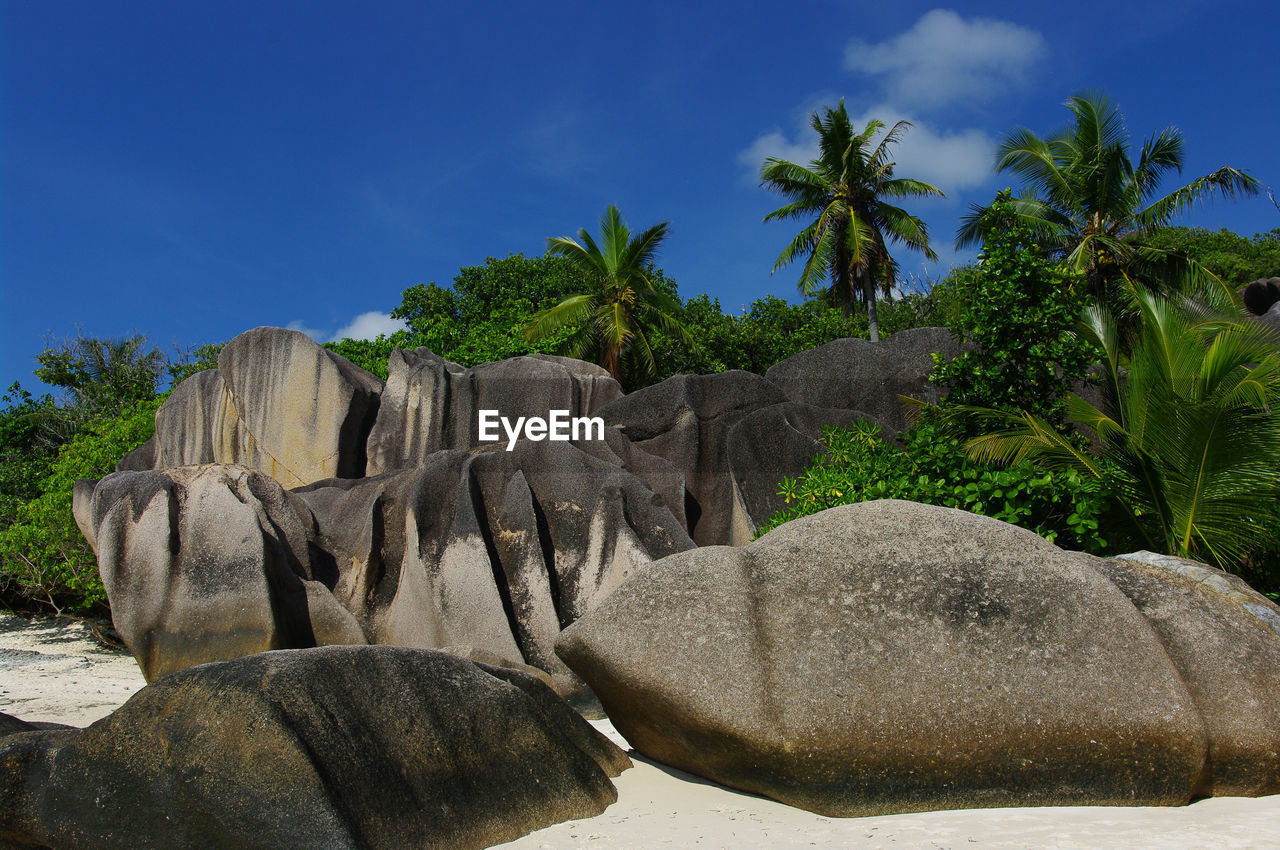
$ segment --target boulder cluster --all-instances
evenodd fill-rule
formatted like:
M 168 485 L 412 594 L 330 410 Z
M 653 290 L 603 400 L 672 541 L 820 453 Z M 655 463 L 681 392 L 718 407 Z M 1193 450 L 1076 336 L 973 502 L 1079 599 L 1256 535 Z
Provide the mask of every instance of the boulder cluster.
M 637 752 L 715 781 L 833 816 L 1004 805 L 1179 804 L 1204 795 L 1280 793 L 1280 609 L 1236 578 L 1199 564 L 1142 553 L 1108 560 L 1062 550 L 1026 530 L 963 512 L 890 500 L 843 507 L 791 522 L 756 540 L 757 529 L 780 508 L 777 482 L 804 469 L 823 426 L 872 419 L 891 437 L 905 425 L 899 395 L 932 400 L 932 353 L 954 356 L 959 346 L 945 329 L 906 330 L 880 343 L 843 339 L 781 361 L 763 376 L 742 372 L 676 377 L 628 394 L 599 366 L 540 355 L 464 368 L 423 349 L 393 352 L 386 384 L 298 333 L 260 327 L 225 345 L 216 368 L 182 382 L 157 413 L 156 437 L 124 458 L 114 474 L 76 486 L 75 519 L 95 550 L 117 629 L 152 683 L 113 715 L 84 730 L 40 729 L 0 716 L 0 841 L 53 846 L 488 846 L 560 820 L 599 814 L 628 759 L 580 718 L 603 710 Z M 603 426 L 567 439 L 482 439 L 482 411 L 517 422 L 559 411 Z
M 261 327 L 236 337 L 220 351 L 219 366 L 180 383 L 156 414 L 156 435 L 103 480 L 81 482 L 76 491 L 75 518 L 95 550 L 118 630 L 150 680 L 198 664 L 274 649 L 361 643 L 427 648 L 467 648 L 546 672 L 560 693 L 587 708 L 591 694 L 553 651 L 556 636 L 649 562 L 705 544 L 745 544 L 778 508 L 777 481 L 798 472 L 817 450 L 821 426 L 872 416 L 894 431 L 903 425 L 897 395 L 929 396 L 930 353 L 955 348 L 947 330 L 908 330 L 879 345 L 846 339 L 794 356 L 761 376 L 746 372 L 677 377 L 629 394 L 599 366 L 561 357 L 525 356 L 465 369 L 424 349 L 393 352 L 385 384 L 297 332 Z M 601 430 L 569 440 L 481 441 L 480 413 L 488 409 L 511 421 L 559 412 L 602 420 Z

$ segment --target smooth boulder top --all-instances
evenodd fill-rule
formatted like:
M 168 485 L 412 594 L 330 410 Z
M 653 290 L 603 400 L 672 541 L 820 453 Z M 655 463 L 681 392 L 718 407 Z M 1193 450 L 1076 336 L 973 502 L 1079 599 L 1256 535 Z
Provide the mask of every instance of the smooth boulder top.
M 560 821 L 595 816 L 617 798 L 610 779 L 631 765 L 626 756 L 533 677 L 436 652 L 390 647 L 326 647 L 269 652 L 229 662 L 203 665 L 167 677 L 142 689 L 116 712 L 82 731 L 26 732 L 0 738 L 0 843 L 64 847 L 324 847 L 329 848 L 488 847 Z
M 272 476 L 289 488 L 332 477 L 359 477 L 365 474 L 367 437 L 374 423 L 383 386 L 379 379 L 296 331 L 261 326 L 238 335 L 221 348 L 217 369 L 199 373 L 180 383 L 156 413 L 155 448 L 132 455 L 124 466 L 136 469 L 149 459 L 155 469 L 209 463 L 240 464 Z
M 798 353 L 768 369 L 764 377 L 784 391 L 789 400 L 820 407 L 862 411 L 883 424 L 892 435 L 906 426 L 906 418 L 897 396 L 903 395 L 934 403 L 941 395 L 927 380 L 933 366 L 932 356 L 936 351 L 949 360 L 961 351 L 959 340 L 946 328 L 925 327 L 902 330 L 876 343 L 863 339 L 841 339 Z
M 561 635 L 556 651 L 596 692 L 617 729 L 644 755 L 716 781 L 824 814 L 859 815 L 988 806 L 1182 804 L 1203 792 L 1211 737 L 1197 702 L 1152 624 L 1091 556 L 1063 551 L 1029 531 L 966 512 L 899 501 L 877 501 L 835 508 L 784 525 L 744 548 L 706 547 L 656 561 Z M 1273 769 L 1261 761 L 1262 784 L 1276 781 Z

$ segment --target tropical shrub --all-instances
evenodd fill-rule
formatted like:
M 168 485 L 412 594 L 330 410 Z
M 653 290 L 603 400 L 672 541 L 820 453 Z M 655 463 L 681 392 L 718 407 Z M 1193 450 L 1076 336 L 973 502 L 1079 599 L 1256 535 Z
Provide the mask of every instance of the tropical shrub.
M 1032 462 L 1046 471 L 1071 471 L 1097 482 L 1147 548 L 1238 570 L 1255 554 L 1280 545 L 1280 353 L 1263 327 L 1250 321 L 1225 319 L 1173 300 L 1139 291 L 1140 331 L 1126 352 L 1114 317 L 1097 306 L 1086 309 L 1082 329 L 1106 354 L 1102 404 L 1097 408 L 1074 394 L 1066 399 L 1066 419 L 1089 434 L 1092 446 L 1082 448 L 1033 412 L 969 411 L 987 421 L 990 432 L 968 442 L 968 455 L 976 460 L 1016 463 Z
M 129 404 L 118 415 L 93 421 L 62 448 L 39 486 L 40 495 L 17 508 L 14 522 L 0 532 L 0 598 L 9 606 L 28 608 L 35 605 L 57 610 L 106 613 L 106 596 L 98 574 L 95 556 L 76 525 L 72 512 L 72 498 L 75 481 L 84 478 L 99 478 L 113 471 L 115 464 L 129 451 L 148 440 L 154 431 L 154 417 L 161 398 Z
M 943 286 L 950 292 L 952 332 L 975 344 L 947 363 L 938 353 L 930 380 L 949 389 L 949 402 L 1011 410 L 1023 409 L 1060 421 L 1062 398 L 1083 378 L 1099 353 L 1076 330 L 1079 315 L 1087 300 L 1082 287 L 1072 285 L 1078 277 L 1036 251 L 1035 235 L 1021 223 L 1008 190 L 1000 193 L 982 218 L 983 250 L 976 264 L 956 271 Z
M 972 460 L 966 456 L 961 437 L 939 423 L 925 422 L 898 435 L 900 445 L 884 440 L 879 426 L 864 420 L 849 428 L 825 427 L 821 440 L 825 451 L 815 456 L 799 477 L 783 479 L 779 491 L 789 505 L 769 519 L 760 530 L 762 534 L 785 522 L 835 506 L 879 499 L 901 499 L 970 511 L 1025 527 L 1065 548 L 1102 554 L 1108 547 L 1104 526 L 1106 502 L 1098 482 L 1073 470 L 1053 473 L 1023 462 L 1002 467 Z

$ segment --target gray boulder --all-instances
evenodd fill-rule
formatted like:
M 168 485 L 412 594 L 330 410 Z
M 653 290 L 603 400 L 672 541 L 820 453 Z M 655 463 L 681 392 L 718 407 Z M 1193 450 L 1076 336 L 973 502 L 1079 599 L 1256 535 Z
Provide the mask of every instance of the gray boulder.
M 749 414 L 768 406 L 788 401 L 780 389 L 759 376 L 742 370 L 706 375 L 679 375 L 627 395 L 599 411 L 607 426 L 618 427 L 635 448 L 670 462 L 683 473 L 686 495 L 684 512 L 689 534 L 698 545 L 728 544 L 743 545 L 753 537 L 756 529 L 740 493 L 736 492 L 730 461 L 730 431 Z
M 194 665 L 278 648 L 366 642 L 357 622 L 331 595 L 324 581 L 336 582 L 336 573 L 324 574 L 312 570 L 307 531 L 287 495 L 273 478 L 245 468 L 210 465 L 153 472 L 114 472 L 91 488 L 79 487 L 76 494 L 77 522 L 94 548 L 118 633 L 137 659 L 148 681 Z
M 479 665 L 442 653 L 387 647 L 329 647 L 272 653 L 184 670 L 142 689 L 115 713 L 83 730 L 16 734 L 0 739 L 0 844 L 60 847 L 324 847 L 328 848 L 487 847 L 564 820 L 596 816 L 617 798 L 610 779 L 631 765 L 625 754 L 578 717 L 541 682 L 522 673 Z
M 153 463 L 156 469 L 209 463 L 238 464 L 268 474 L 289 488 L 332 477 L 359 477 L 365 473 L 367 439 L 377 413 L 382 385 L 377 378 L 296 331 L 264 327 L 241 333 L 221 349 L 218 369 L 196 374 L 179 385 L 156 414 L 157 427 Z
M 771 367 L 764 376 L 781 389 L 789 400 L 819 407 L 861 411 L 886 426 L 889 438 L 906 426 L 906 417 L 897 396 L 902 395 L 933 403 L 939 399 L 939 392 L 926 380 L 933 367 L 932 354 L 939 351 L 948 360 L 960 352 L 960 342 L 946 328 L 916 328 L 900 331 L 875 344 L 863 339 L 840 339 L 797 354 Z
M 1256 279 L 1239 291 L 1245 307 L 1252 314 L 1256 316 L 1265 316 L 1274 305 L 1280 301 L 1280 277 Z
M 478 415 L 480 410 L 494 410 L 514 423 L 520 417 L 548 417 L 550 410 L 567 410 L 571 417 L 587 416 L 622 395 L 621 387 L 603 368 L 583 361 L 543 355 L 522 356 L 465 369 L 423 348 L 411 351 L 395 350 L 389 360 L 389 376 L 379 415 L 368 438 L 368 474 L 375 475 L 419 465 L 428 454 L 445 449 L 468 449 L 480 445 Z
M 616 728 L 644 755 L 716 781 L 827 815 L 850 816 L 965 807 L 1100 804 L 1182 804 L 1201 791 L 1210 739 L 1197 703 L 1151 625 L 1090 556 L 1062 551 L 1029 531 L 964 512 L 897 500 L 839 507 L 789 523 L 742 549 L 707 547 L 656 561 L 560 636 L 556 651 L 595 690 Z
M 1127 595 L 1153 626 L 1196 704 L 1209 740 L 1207 763 L 1196 796 L 1255 796 L 1280 792 L 1280 609 L 1237 577 L 1197 562 L 1144 552 L 1100 562 L 1100 569 Z

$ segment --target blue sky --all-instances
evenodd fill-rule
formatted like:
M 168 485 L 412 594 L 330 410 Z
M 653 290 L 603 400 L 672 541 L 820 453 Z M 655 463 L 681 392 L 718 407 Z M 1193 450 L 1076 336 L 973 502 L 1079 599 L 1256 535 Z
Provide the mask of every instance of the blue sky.
M 459 267 L 512 253 L 541 254 L 547 238 L 594 227 L 606 205 L 616 203 L 635 231 L 665 219 L 672 227 L 658 263 L 688 297 L 706 291 L 734 312 L 769 292 L 795 299 L 798 268 L 769 271 L 797 225 L 760 222 L 780 202 L 759 187 L 754 174 L 767 154 L 806 160 L 812 150 L 806 114 L 843 96 L 853 116 L 914 121 L 898 156 L 899 173 L 932 181 L 949 195 L 910 206 L 927 221 L 942 263 L 931 267 L 904 250 L 902 269 L 936 277 L 959 259 L 950 248 L 957 222 L 972 201 L 984 202 L 1009 181 L 991 174 L 992 150 L 1000 136 L 1020 124 L 1044 134 L 1065 123 L 1067 96 L 1091 88 L 1105 90 L 1123 109 L 1136 142 L 1171 124 L 1186 134 L 1186 181 L 1227 163 L 1280 190 L 1280 77 L 1274 62 L 1280 12 L 1263 2 L 923 3 L 541 3 L 25 2 L 0 0 L 0 382 L 36 386 L 30 372 L 47 337 L 145 335 L 163 350 L 220 341 L 259 324 L 300 327 L 322 340 L 342 331 L 377 332 L 407 286 L 432 280 L 447 286 Z M 1181 223 L 1253 233 L 1280 227 L 1280 211 L 1262 197 L 1198 209 Z

